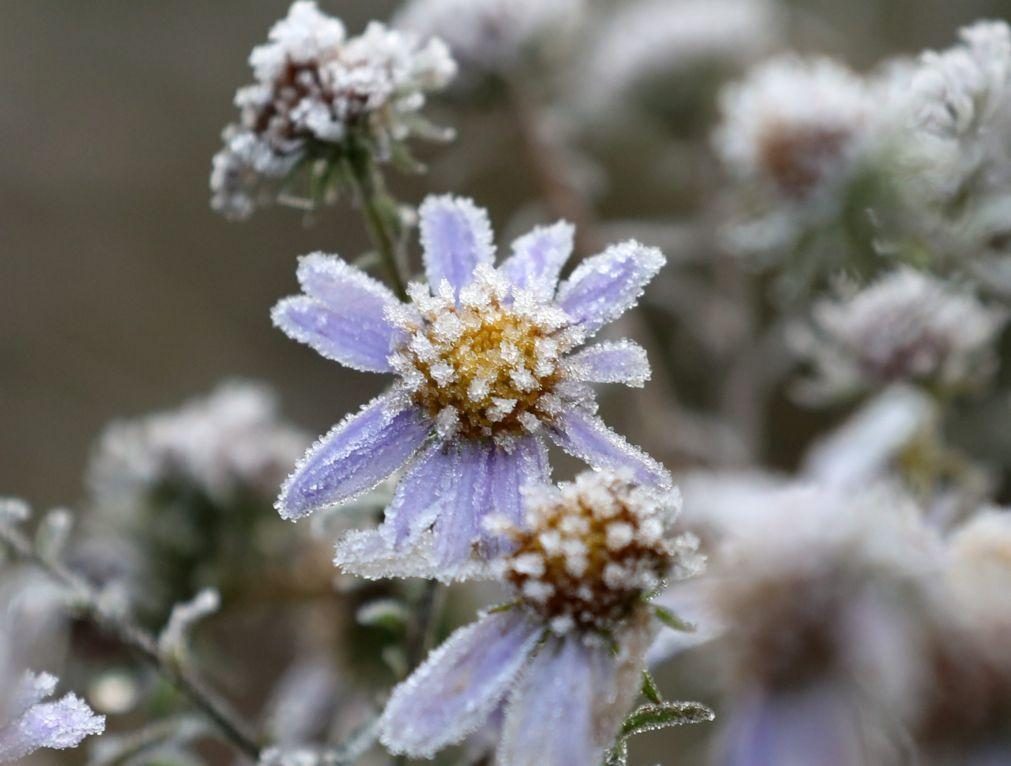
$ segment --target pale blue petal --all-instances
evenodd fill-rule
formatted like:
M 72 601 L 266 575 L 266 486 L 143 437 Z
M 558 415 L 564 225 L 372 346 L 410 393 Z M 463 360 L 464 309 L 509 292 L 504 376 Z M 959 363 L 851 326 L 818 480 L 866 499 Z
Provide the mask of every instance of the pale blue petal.
M 482 521 L 492 502 L 491 468 L 495 449 L 491 444 L 464 440 L 459 444 L 451 479 L 452 497 L 446 499 L 445 505 L 435 523 L 435 556 L 444 568 L 451 569 L 468 561 L 483 533 Z
M 636 304 L 646 286 L 665 264 L 665 258 L 659 250 L 630 241 L 609 247 L 604 253 L 587 259 L 581 263 L 567 280 L 560 285 L 557 300 L 562 308 L 589 336 Z
M 540 298 L 547 299 L 554 295 L 560 272 L 573 250 L 574 226 L 564 221 L 560 221 L 551 226 L 539 227 L 516 240 L 512 246 L 512 255 L 503 262 L 500 269 L 516 287 L 532 291 Z
M 385 521 L 381 528 L 393 545 L 401 547 L 414 541 L 419 535 L 431 526 L 453 492 L 453 479 L 458 457 L 456 447 L 437 442 L 418 454 L 399 482 L 392 501 L 385 511 Z
M 482 520 L 493 516 L 507 520 L 518 526 L 523 525 L 525 514 L 523 497 L 525 487 L 547 484 L 550 480 L 550 467 L 545 445 L 539 438 L 531 436 L 519 440 L 509 452 L 500 448 L 493 451 L 490 464 L 491 480 L 491 492 L 490 503 L 482 515 Z M 508 540 L 485 532 L 482 536 L 481 555 L 489 559 L 506 552 L 511 544 Z
M 102 734 L 105 726 L 105 717 L 96 715 L 83 701 L 71 693 L 56 702 L 36 704 L 0 730 L 0 763 L 17 761 L 41 748 L 64 749 L 76 747 L 88 736 Z
M 598 417 L 582 410 L 574 409 L 558 415 L 549 432 L 557 445 L 570 454 L 584 461 L 593 468 L 619 471 L 628 470 L 635 481 L 662 489 L 672 487 L 672 478 L 664 467 L 640 449 L 630 444 L 621 436 L 605 425 Z
M 827 685 L 822 687 L 777 693 L 756 692 L 738 697 L 725 726 L 717 763 L 721 766 L 812 766 L 848 766 L 872 762 L 863 751 L 855 706 L 840 689 Z
M 629 340 L 603 342 L 586 348 L 565 359 L 565 368 L 571 379 L 592 383 L 620 383 L 641 388 L 650 377 L 650 369 L 645 349 Z
M 388 359 L 392 350 L 402 339 L 402 332 L 387 321 L 387 310 L 398 303 L 392 293 L 382 284 L 336 257 L 316 253 L 299 259 L 298 277 L 306 295 L 290 297 L 279 302 L 271 312 L 275 325 L 291 338 L 308 345 L 325 357 L 357 370 L 377 372 L 392 371 Z
M 487 721 L 513 684 L 540 638 L 542 627 L 519 609 L 485 615 L 479 621 L 458 630 L 404 682 L 395 688 L 380 721 L 380 739 L 391 752 L 429 759 L 442 748 L 461 741 Z
M 447 280 L 457 293 L 472 280 L 474 271 L 479 264 L 492 264 L 494 259 L 493 235 L 486 211 L 467 199 L 449 196 L 429 196 L 420 207 L 420 233 L 426 274 L 433 291 L 438 290 L 442 281 Z
M 613 743 L 619 721 L 607 708 L 612 705 L 616 694 L 617 663 L 606 646 L 587 646 L 579 636 L 552 638 L 542 646 L 509 700 L 502 739 L 498 753 L 498 762 L 503 766 L 570 766 L 601 763 L 605 752 Z
M 283 486 L 276 506 L 283 519 L 298 519 L 318 510 L 346 502 L 371 489 L 404 464 L 424 442 L 431 429 L 431 420 L 415 407 L 404 407 L 395 393 L 378 397 L 354 414 L 347 417 L 312 446 Z

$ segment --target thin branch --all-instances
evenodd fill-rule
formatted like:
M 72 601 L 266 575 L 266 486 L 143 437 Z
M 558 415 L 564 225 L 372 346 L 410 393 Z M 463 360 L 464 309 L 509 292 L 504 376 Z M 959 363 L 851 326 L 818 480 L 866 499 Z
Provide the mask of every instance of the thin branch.
M 26 537 L 15 529 L 0 525 L 0 539 L 21 559 L 37 566 L 54 580 L 69 590 L 81 606 L 84 616 L 123 645 L 137 654 L 165 678 L 216 726 L 223 736 L 241 752 L 255 762 L 259 760 L 260 748 L 248 725 L 236 716 L 228 704 L 215 693 L 186 665 L 168 661 L 159 653 L 157 641 L 152 635 L 128 619 L 103 607 L 100 595 L 86 580 L 59 562 L 40 556 Z

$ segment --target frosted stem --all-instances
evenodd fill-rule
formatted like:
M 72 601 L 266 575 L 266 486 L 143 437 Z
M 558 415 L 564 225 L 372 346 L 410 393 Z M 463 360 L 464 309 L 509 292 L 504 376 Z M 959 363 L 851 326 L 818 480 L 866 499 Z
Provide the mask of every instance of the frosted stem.
M 53 579 L 71 592 L 80 606 L 84 616 L 103 631 L 137 654 L 152 666 L 213 723 L 228 742 L 254 762 L 259 760 L 260 748 L 246 723 L 237 717 L 226 702 L 204 684 L 203 680 L 186 665 L 166 661 L 159 651 L 157 639 L 124 616 L 112 613 L 102 606 L 100 595 L 87 581 L 59 562 L 39 555 L 26 537 L 15 530 L 0 524 L 0 539 L 20 558 L 37 566 Z

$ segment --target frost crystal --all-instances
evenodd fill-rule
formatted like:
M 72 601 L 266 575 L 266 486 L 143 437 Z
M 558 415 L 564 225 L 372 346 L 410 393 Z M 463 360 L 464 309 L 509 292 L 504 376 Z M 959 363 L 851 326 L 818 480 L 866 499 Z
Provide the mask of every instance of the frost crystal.
M 548 3 L 537 0 L 410 0 L 394 21 L 396 26 L 410 31 L 425 39 L 436 36 L 444 40 L 462 66 L 464 76 L 475 72 L 505 73 L 521 64 L 536 49 L 558 41 L 558 37 L 578 23 L 585 9 L 585 0 L 554 0 Z
M 586 260 L 559 285 L 560 270 L 572 250 L 573 228 L 564 222 L 536 229 L 513 243 L 512 254 L 495 268 L 493 235 L 486 213 L 468 200 L 446 196 L 428 198 L 420 209 L 420 230 L 428 285 L 411 284 L 408 303 L 400 303 L 384 286 L 335 257 L 313 254 L 301 260 L 297 274 L 305 294 L 282 300 L 273 311 L 274 322 L 291 337 L 312 346 L 323 355 L 357 369 L 398 374 L 395 387 L 343 421 L 312 448 L 283 487 L 277 506 L 282 516 L 293 519 L 355 498 L 406 465 L 379 535 L 356 534 L 338 545 L 337 562 L 348 571 L 369 576 L 428 573 L 448 580 L 474 570 L 469 565 L 494 553 L 501 542 L 482 525 L 482 518 L 497 515 L 518 523 L 522 517 L 521 488 L 548 480 L 545 436 L 594 467 L 630 470 L 637 482 L 663 488 L 671 485 L 667 471 L 597 419 L 591 382 L 618 382 L 641 386 L 650 373 L 642 348 L 628 341 L 609 342 L 576 351 L 578 346 L 633 305 L 665 260 L 657 250 L 628 241 Z
M 985 378 L 992 369 L 992 345 L 1006 320 L 1003 312 L 988 308 L 970 293 L 958 290 L 928 275 L 909 268 L 901 268 L 849 298 L 822 301 L 814 309 L 814 328 L 810 334 L 798 333 L 797 350 L 809 357 L 817 369 L 811 392 L 821 396 L 837 395 L 899 381 L 920 382 L 947 390 L 964 388 Z
M 242 218 L 277 195 L 289 174 L 302 163 L 313 161 L 333 162 L 346 147 L 345 142 L 353 138 L 373 147 L 379 159 L 389 159 L 392 144 L 405 140 L 423 126 L 417 114 L 424 107 L 426 93 L 443 88 L 455 74 L 455 65 L 444 45 L 435 38 L 422 45 L 412 36 L 372 22 L 360 36 L 347 38 L 343 23 L 320 12 L 314 1 L 299 0 L 292 5 L 287 17 L 274 25 L 266 43 L 254 49 L 249 59 L 256 83 L 239 89 L 234 100 L 240 112 L 239 122 L 225 129 L 223 150 L 213 159 L 211 186 L 214 208 L 231 217 Z
M 754 69 L 744 81 L 726 87 L 721 94 L 722 123 L 714 137 L 716 149 L 731 170 L 741 178 L 768 187 L 787 200 L 801 202 L 822 196 L 850 173 L 870 139 L 875 106 L 871 91 L 863 80 L 833 60 L 786 57 L 771 60 Z

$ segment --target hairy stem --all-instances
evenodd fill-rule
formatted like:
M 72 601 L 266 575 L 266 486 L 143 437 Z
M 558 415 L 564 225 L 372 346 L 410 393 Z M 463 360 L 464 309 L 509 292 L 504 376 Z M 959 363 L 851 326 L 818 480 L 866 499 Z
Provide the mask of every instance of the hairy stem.
M 397 247 L 399 224 L 396 219 L 395 202 L 386 191 L 381 177 L 368 148 L 355 148 L 350 151 L 349 160 L 367 230 L 381 261 L 391 288 L 401 300 L 407 300 L 406 283 Z
M 254 762 L 259 760 L 260 748 L 248 725 L 238 717 L 226 702 L 204 684 L 203 680 L 186 665 L 168 660 L 159 652 L 156 638 L 124 616 L 113 613 L 102 605 L 100 594 L 83 578 L 59 562 L 39 555 L 26 537 L 16 530 L 0 525 L 0 538 L 14 553 L 17 557 L 38 567 L 55 581 L 69 590 L 79 604 L 84 616 L 101 630 L 138 655 L 165 678 L 214 724 L 226 740 Z

